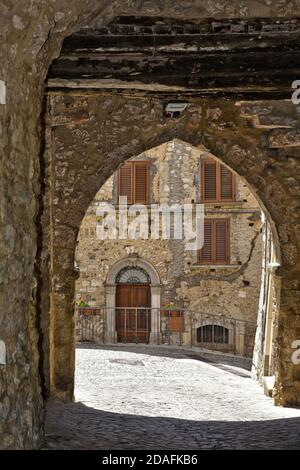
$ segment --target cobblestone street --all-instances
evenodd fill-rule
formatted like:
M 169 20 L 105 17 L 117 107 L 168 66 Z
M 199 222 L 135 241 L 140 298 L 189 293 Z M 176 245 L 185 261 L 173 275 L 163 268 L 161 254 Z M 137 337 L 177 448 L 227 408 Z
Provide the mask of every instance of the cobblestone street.
M 81 345 L 76 352 L 76 403 L 66 405 L 49 404 L 46 413 L 45 448 L 56 449 L 285 449 L 300 449 L 300 409 L 294 409 L 275 407 L 271 399 L 264 396 L 262 390 L 250 377 L 249 369 L 250 365 L 247 360 L 166 347 L 136 346 L 132 345 L 110 346 Z

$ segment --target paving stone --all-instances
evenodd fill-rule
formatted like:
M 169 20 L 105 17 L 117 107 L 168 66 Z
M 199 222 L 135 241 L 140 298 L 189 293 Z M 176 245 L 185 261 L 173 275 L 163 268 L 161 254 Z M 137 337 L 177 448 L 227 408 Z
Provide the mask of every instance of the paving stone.
M 241 358 L 199 352 L 186 349 L 137 345 L 107 346 L 83 345 L 76 350 L 76 402 L 71 404 L 49 404 L 46 411 L 45 448 L 50 449 L 233 449 L 300 449 L 300 409 L 275 407 L 272 400 L 264 395 L 261 387 L 250 378 L 249 363 Z M 144 367 L 132 367 L 142 362 Z

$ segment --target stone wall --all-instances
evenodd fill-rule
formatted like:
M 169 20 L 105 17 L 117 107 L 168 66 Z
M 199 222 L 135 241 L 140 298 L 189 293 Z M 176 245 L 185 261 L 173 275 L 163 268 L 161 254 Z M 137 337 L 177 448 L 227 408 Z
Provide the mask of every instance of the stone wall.
M 226 1 L 216 2 L 212 0 L 198 2 L 154 1 L 110 2 L 95 0 L 73 0 L 72 7 L 63 0 L 33 2 L 9 0 L 1 3 L 1 23 L 0 78 L 6 82 L 7 92 L 6 105 L 0 105 L 0 179 L 1 226 L 0 237 L 1 259 L 0 324 L 1 340 L 5 341 L 7 348 L 7 366 L 0 366 L 0 401 L 4 418 L 0 432 L 2 445 L 7 448 L 28 448 L 36 445 L 41 435 L 41 402 L 37 368 L 38 360 L 36 326 L 41 322 L 36 314 L 35 287 L 40 288 L 39 273 L 34 274 L 36 248 L 43 243 L 40 232 L 37 244 L 37 216 L 41 202 L 40 185 L 43 181 L 43 172 L 40 167 L 40 116 L 44 85 L 49 65 L 58 54 L 64 37 L 77 27 L 88 24 L 96 17 L 95 21 L 103 23 L 117 14 L 157 14 L 182 17 L 270 17 L 294 16 L 299 10 L 299 0 L 285 2 L 269 1 Z M 248 141 L 245 145 L 231 135 L 226 154 L 230 165 L 249 179 L 259 194 L 273 219 L 278 226 L 284 259 L 283 267 L 278 273 L 282 279 L 282 292 L 276 355 L 278 359 L 277 374 L 277 401 L 281 403 L 299 402 L 299 368 L 290 365 L 291 342 L 299 333 L 299 237 L 297 208 L 298 200 L 295 190 L 299 183 L 299 161 L 297 152 L 289 147 L 289 140 L 283 144 L 285 130 L 277 130 L 270 146 L 269 130 L 253 131 L 246 130 Z M 265 108 L 259 104 L 256 114 L 264 115 L 264 109 L 286 122 L 295 111 L 284 112 L 287 103 L 279 103 L 277 112 L 274 103 L 268 103 Z M 222 157 L 226 143 L 217 131 L 213 139 L 206 135 L 203 140 L 210 150 Z M 122 154 L 120 159 L 142 152 L 144 147 L 153 147 L 156 139 L 144 139 L 144 145 L 137 145 Z M 114 172 L 117 162 L 112 152 L 103 168 L 102 184 L 109 175 L 108 166 Z M 232 111 L 223 122 L 226 127 L 236 113 Z M 94 194 L 90 194 L 84 208 L 86 208 Z M 192 142 L 199 145 L 200 139 L 193 138 Z M 50 335 L 46 329 L 44 336 Z M 72 309 L 70 301 L 68 311 Z M 97 181 L 98 188 L 102 181 Z
M 0 447 L 6 449 L 28 449 L 37 447 L 41 444 L 43 423 L 41 385 L 43 381 L 40 377 L 42 356 L 38 352 L 38 345 L 41 341 L 41 320 L 38 305 L 40 268 L 37 262 L 38 234 L 39 230 L 42 174 L 40 163 L 41 136 L 40 131 L 44 83 L 50 63 L 59 52 L 62 41 L 74 23 L 84 19 L 93 8 L 100 8 L 99 2 L 75 1 L 72 5 L 72 10 L 62 1 L 49 2 L 42 0 L 38 2 L 14 1 L 1 2 L 0 24 L 1 36 L 0 65 L 0 79 L 5 82 L 6 92 L 5 104 L 0 104 L 0 281 L 0 340 L 4 341 L 6 346 L 6 365 L 0 365 Z

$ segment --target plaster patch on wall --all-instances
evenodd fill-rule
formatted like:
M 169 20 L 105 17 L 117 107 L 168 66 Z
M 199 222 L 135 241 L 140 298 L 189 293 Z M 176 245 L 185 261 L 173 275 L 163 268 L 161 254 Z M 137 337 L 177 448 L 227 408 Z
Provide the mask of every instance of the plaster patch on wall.
M 25 28 L 24 22 L 23 22 L 22 18 L 16 15 L 14 15 L 13 18 L 13 25 L 15 29 L 20 30 L 24 30 Z
M 4 341 L 0 340 L 0 365 L 6 365 L 6 347 Z
M 6 86 L 4 81 L 2 80 L 0 80 L 0 104 L 6 104 Z

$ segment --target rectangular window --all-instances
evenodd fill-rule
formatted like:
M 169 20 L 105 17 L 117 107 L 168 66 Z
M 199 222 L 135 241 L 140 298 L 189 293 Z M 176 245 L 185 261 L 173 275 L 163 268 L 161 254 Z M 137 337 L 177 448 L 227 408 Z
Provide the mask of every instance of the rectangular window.
M 219 162 L 212 159 L 203 159 L 201 165 L 202 202 L 229 202 L 235 200 L 235 174 Z
M 204 244 L 202 249 L 198 251 L 198 264 L 207 265 L 215 265 L 230 264 L 230 226 L 229 219 L 206 219 L 204 222 Z
M 118 195 L 121 196 L 127 196 L 127 202 L 128 204 L 132 204 L 132 175 L 131 164 L 124 164 L 119 170 L 119 178 Z
M 150 161 L 132 161 L 126 163 L 119 169 L 118 176 L 118 196 L 127 196 L 127 204 L 148 204 L 150 201 Z

